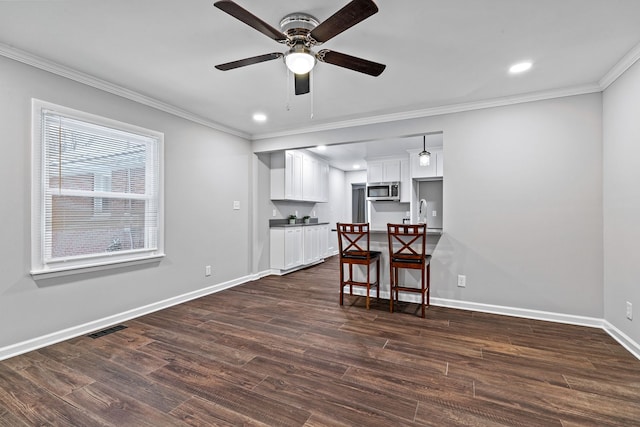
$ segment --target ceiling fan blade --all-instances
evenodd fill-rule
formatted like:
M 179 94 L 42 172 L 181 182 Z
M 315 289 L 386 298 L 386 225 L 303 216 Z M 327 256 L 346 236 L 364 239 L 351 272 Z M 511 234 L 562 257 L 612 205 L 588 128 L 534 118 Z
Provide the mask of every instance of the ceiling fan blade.
M 319 61 L 331 64 L 356 71 L 373 76 L 378 76 L 385 70 L 386 65 L 356 57 L 334 51 L 323 49 L 317 53 L 316 57 Z
M 305 74 L 294 74 L 295 84 L 295 94 L 298 95 L 306 94 L 310 92 L 310 72 Z
M 271 53 L 248 58 L 222 64 L 216 65 L 215 68 L 219 70 L 225 71 L 259 63 L 280 58 L 284 56 L 283 53 L 275 52 Z
M 287 41 L 287 37 L 281 32 L 237 4 L 230 0 L 221 0 L 214 3 L 214 6 L 264 34 L 270 38 L 278 42 L 283 43 Z
M 378 12 L 378 8 L 372 0 L 353 0 L 330 17 L 321 23 L 310 32 L 310 37 L 319 43 L 324 43 L 337 35 Z

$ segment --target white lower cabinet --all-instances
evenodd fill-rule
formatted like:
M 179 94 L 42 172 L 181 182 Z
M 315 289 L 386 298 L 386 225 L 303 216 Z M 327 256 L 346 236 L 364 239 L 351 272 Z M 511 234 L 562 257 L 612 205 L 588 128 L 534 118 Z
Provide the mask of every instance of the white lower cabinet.
M 270 228 L 270 268 L 285 271 L 305 265 L 313 264 L 322 260 L 327 256 L 328 250 L 329 227 L 327 223 L 320 225 L 315 225 L 284 227 Z
M 288 227 L 286 228 L 274 228 L 270 229 L 270 263 L 272 269 L 286 270 L 297 267 L 302 264 L 303 248 L 303 238 L 302 227 Z
M 316 262 L 320 260 L 320 226 L 308 226 L 304 228 L 304 251 L 303 264 L 310 264 Z

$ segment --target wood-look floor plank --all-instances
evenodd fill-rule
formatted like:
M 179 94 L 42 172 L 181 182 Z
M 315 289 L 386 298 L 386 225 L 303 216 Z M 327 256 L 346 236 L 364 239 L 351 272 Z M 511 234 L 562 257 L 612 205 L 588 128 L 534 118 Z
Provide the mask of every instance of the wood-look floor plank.
M 293 426 L 304 425 L 310 414 L 304 409 L 278 398 L 272 398 L 260 395 L 241 385 L 237 385 L 216 377 L 203 377 L 201 373 L 186 368 L 173 365 L 168 365 L 151 374 L 154 379 L 167 385 L 171 385 L 223 407 L 242 416 L 250 418 L 270 425 Z
M 54 360 L 48 359 L 44 357 L 36 352 L 32 352 L 20 358 L 21 365 L 14 368 L 24 377 L 29 380 L 34 384 L 45 389 L 58 396 L 64 396 L 76 389 L 92 383 L 94 379 L 80 373 Z
M 443 427 L 449 426 L 453 427 L 466 426 L 474 427 L 480 426 L 529 427 L 564 427 L 560 419 L 524 411 L 524 410 L 464 396 L 453 397 L 449 396 L 435 397 L 422 400 L 416 413 L 416 421 L 424 425 Z
M 322 381 L 325 389 L 320 393 L 313 388 L 308 386 L 313 382 L 306 382 L 306 379 L 294 378 L 280 376 L 279 378 L 269 377 L 256 388 L 255 392 L 263 396 L 276 399 L 281 398 L 297 406 L 302 407 L 309 411 L 311 415 L 323 415 L 328 422 L 324 425 L 334 425 L 346 421 L 348 425 L 357 426 L 414 426 L 414 422 L 406 419 L 409 415 L 412 419 L 415 410 L 404 406 L 408 410 L 401 417 L 385 412 L 383 408 L 374 407 L 368 401 L 353 399 L 353 395 L 342 394 L 342 387 L 334 386 L 328 381 Z M 324 391 L 328 388 L 333 388 L 335 392 L 329 393 Z M 357 397 L 362 398 L 362 393 Z
M 93 413 L 72 405 L 63 404 L 62 398 L 55 395 L 7 367 L 0 366 L 0 406 L 6 411 L 12 413 L 11 417 L 19 419 L 28 425 L 92 426 L 105 425 L 101 421 L 97 420 Z
M 89 353 L 82 357 L 70 360 L 64 363 L 70 368 L 95 379 L 95 383 L 100 383 L 134 397 L 139 401 L 162 412 L 168 412 L 189 398 L 189 395 L 172 387 L 168 387 L 155 381 L 148 375 L 142 374 L 93 353 Z
M 270 425 L 244 415 L 235 412 L 215 403 L 196 396 L 190 399 L 171 411 L 171 415 L 181 421 L 191 426 L 206 427 L 214 426 L 223 427 L 241 426 L 256 427 L 267 427 Z
M 180 425 L 179 420 L 164 412 L 143 403 L 137 396 L 118 390 L 103 383 L 94 383 L 65 396 L 64 400 L 82 408 L 99 417 L 107 424 L 115 426 L 145 426 L 154 427 L 167 425 Z
M 0 362 L 0 427 L 31 425 L 94 426 L 184 425 L 327 426 L 560 426 L 565 427 L 640 426 L 640 362 L 602 330 L 432 306 L 422 319 L 417 304 L 402 303 L 393 314 L 388 311 L 388 300 L 373 300 L 368 311 L 361 296 L 346 297 L 344 306 L 338 305 L 338 259 L 332 258 L 322 264 L 286 275 L 267 277 L 125 322 L 127 328 L 97 339 L 79 337 Z

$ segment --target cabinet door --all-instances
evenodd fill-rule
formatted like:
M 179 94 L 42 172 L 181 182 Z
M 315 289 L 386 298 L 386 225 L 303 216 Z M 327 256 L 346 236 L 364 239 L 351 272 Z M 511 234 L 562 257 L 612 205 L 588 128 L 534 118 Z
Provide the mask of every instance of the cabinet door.
M 284 199 L 292 199 L 294 196 L 294 180 L 295 182 L 294 173 L 294 153 L 291 151 L 285 151 L 284 184 Z
M 397 158 L 392 160 L 385 160 L 367 161 L 367 182 L 371 183 L 386 182 L 399 182 L 401 179 L 401 161 Z
M 304 229 L 304 258 L 303 260 L 304 264 L 310 264 L 316 262 L 320 259 L 320 226 L 305 226 Z
M 305 226 L 304 229 L 304 236 L 303 241 L 304 239 L 303 263 L 308 264 L 312 262 L 312 256 L 314 240 L 312 230 L 313 232 L 313 226 Z
M 302 257 L 303 253 L 302 240 L 303 242 L 302 227 L 291 227 L 287 229 L 287 235 L 285 239 L 285 253 L 286 267 L 287 269 L 302 265 L 303 261 Z
M 284 247 L 285 257 L 285 262 L 284 266 L 286 270 L 295 266 L 295 228 L 287 228 L 285 231 L 285 243 Z
M 401 181 L 401 160 L 387 160 L 383 162 L 383 182 L 397 182 Z
M 303 171 L 302 186 L 302 200 L 309 201 L 314 201 L 318 200 L 317 192 L 318 182 L 318 160 L 308 155 L 304 155 L 303 160 L 302 173 Z
M 379 161 L 367 161 L 367 182 L 372 183 L 384 182 L 383 175 L 383 162 Z
M 291 199 L 296 200 L 302 200 L 303 172 L 303 160 L 302 153 L 295 151 L 293 153 L 293 167 L 292 178 L 293 182 L 292 187 L 292 195 Z

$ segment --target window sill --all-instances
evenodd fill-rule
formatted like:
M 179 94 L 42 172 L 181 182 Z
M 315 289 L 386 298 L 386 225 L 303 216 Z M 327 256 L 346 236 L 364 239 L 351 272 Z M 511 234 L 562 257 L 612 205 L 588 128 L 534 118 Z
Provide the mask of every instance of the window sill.
M 35 270 L 31 270 L 30 273 L 34 280 L 47 279 L 52 278 L 86 273 L 138 265 L 158 262 L 166 255 L 163 253 L 161 254 L 147 255 L 136 258 L 132 258 L 125 260 L 112 260 L 102 261 L 84 265 L 64 266 Z

